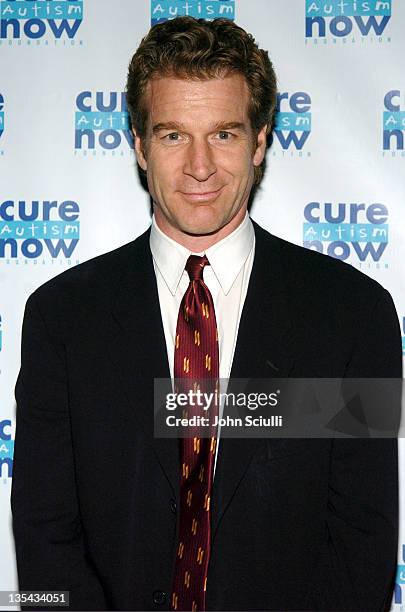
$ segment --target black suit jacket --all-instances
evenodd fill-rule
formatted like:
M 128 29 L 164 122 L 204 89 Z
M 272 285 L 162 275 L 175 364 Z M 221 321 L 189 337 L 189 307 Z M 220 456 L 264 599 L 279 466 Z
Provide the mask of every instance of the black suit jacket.
M 27 301 L 23 329 L 22 364 L 16 387 L 17 409 L 14 474 L 11 498 L 20 590 L 70 590 L 70 610 L 169 610 L 176 537 L 179 478 L 178 441 L 153 438 L 153 377 L 170 377 L 148 231 L 133 242 L 69 270 L 41 286 Z M 397 447 L 395 439 L 315 440 L 221 439 L 212 500 L 212 551 L 208 577 L 207 608 L 215 610 L 383 610 L 389 605 L 396 566 L 398 517 L 397 500 Z M 241 319 L 231 377 L 401 377 L 401 347 L 399 325 L 390 295 L 377 283 L 344 263 L 277 239 L 255 224 L 256 250 L 249 287 Z

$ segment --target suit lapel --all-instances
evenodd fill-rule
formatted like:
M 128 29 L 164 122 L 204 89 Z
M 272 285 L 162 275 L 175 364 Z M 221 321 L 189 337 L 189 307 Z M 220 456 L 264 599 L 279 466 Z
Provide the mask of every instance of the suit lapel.
M 254 223 L 256 242 L 254 260 L 248 289 L 241 317 L 237 341 L 231 373 L 230 386 L 235 378 L 287 378 L 292 370 L 294 362 L 291 353 L 290 341 L 292 336 L 292 322 L 289 313 L 289 304 L 278 241 Z M 221 438 L 219 446 L 216 473 L 214 478 L 212 523 L 214 536 L 220 522 L 237 488 L 248 468 L 252 456 L 262 442 L 261 438 Z
M 113 337 L 109 345 L 110 356 L 116 367 L 125 393 L 136 421 L 144 433 L 145 441 L 153 446 L 157 458 L 172 488 L 174 496 L 178 499 L 179 477 L 178 439 L 154 438 L 153 378 L 170 378 L 165 339 L 160 310 L 157 286 L 149 243 L 150 229 L 133 243 L 133 249 L 123 272 L 112 307 L 112 315 L 114 320 Z

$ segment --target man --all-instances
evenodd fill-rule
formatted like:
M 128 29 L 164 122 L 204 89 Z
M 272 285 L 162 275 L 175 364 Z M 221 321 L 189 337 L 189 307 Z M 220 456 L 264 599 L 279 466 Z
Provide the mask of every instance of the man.
M 20 590 L 69 590 L 71 610 L 388 610 L 397 558 L 397 451 L 395 439 L 232 439 L 214 436 L 210 441 L 156 438 L 153 434 L 153 378 L 188 378 L 195 360 L 206 357 L 197 376 L 243 378 L 305 377 L 392 378 L 401 376 L 400 334 L 394 306 L 386 290 L 348 265 L 278 239 L 250 221 L 246 210 L 253 185 L 259 183 L 276 99 L 275 76 L 266 52 L 257 48 L 253 38 L 232 22 L 181 18 L 153 27 L 131 60 L 127 90 L 138 164 L 146 175 L 154 212 L 151 228 L 132 243 L 69 270 L 38 289 L 28 300 L 23 327 L 22 365 L 16 388 L 17 422 L 12 506 Z

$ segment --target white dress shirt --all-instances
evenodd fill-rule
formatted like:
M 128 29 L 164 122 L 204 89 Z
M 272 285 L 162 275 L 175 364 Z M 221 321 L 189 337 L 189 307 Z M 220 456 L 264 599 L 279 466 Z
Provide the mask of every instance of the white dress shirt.
M 202 253 L 194 253 L 170 238 L 160 230 L 153 215 L 150 237 L 150 243 L 157 283 L 161 313 L 165 337 L 171 379 L 173 379 L 174 357 L 174 345 L 179 308 L 183 296 L 189 286 L 189 277 L 185 267 L 188 257 L 192 254 L 201 256 L 205 254 L 211 264 L 203 269 L 203 278 L 212 295 L 218 331 L 219 347 L 219 377 L 226 380 L 230 375 L 241 315 L 246 295 L 254 258 L 255 238 L 253 226 L 247 212 L 244 220 L 234 231 Z M 214 470 L 216 466 L 220 432 L 219 430 Z

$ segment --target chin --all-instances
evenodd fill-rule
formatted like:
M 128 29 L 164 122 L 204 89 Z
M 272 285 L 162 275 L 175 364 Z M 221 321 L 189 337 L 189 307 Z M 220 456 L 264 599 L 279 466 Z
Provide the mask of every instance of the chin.
M 178 227 L 182 232 L 193 235 L 205 235 L 214 233 L 222 227 L 223 223 L 223 219 L 218 217 L 217 212 L 211 208 L 207 207 L 199 207 L 201 210 L 196 210 L 187 218 L 179 219 Z
M 196 236 L 203 235 L 207 235 L 215 233 L 222 227 L 218 224 L 196 223 L 187 224 L 179 225 L 179 228 L 183 233 Z

